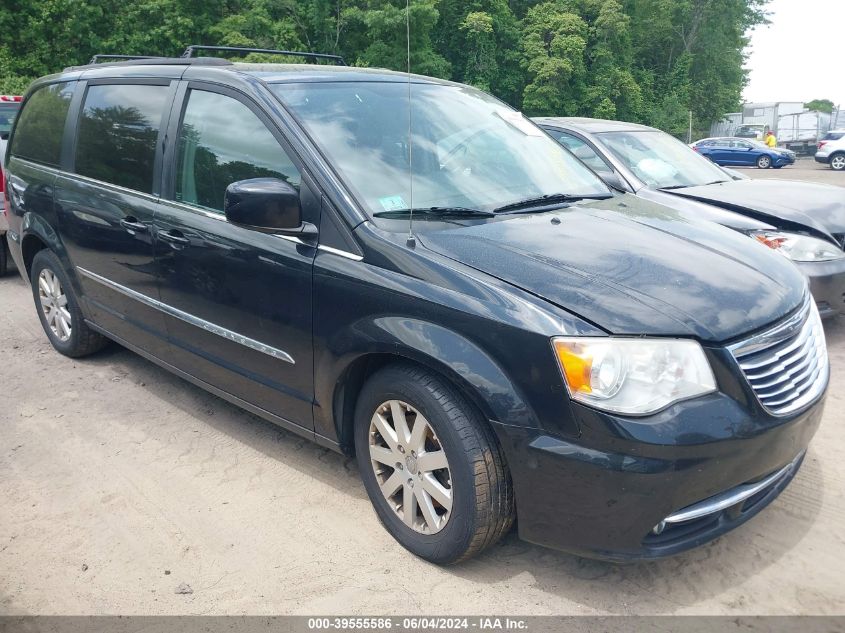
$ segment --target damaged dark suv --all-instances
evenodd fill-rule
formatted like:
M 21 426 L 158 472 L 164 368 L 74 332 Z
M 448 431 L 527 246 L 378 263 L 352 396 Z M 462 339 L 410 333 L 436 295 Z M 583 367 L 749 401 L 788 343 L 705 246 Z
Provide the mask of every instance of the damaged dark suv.
M 6 171 L 11 255 L 32 288 L 37 313 L 54 348 L 70 357 L 90 355 L 111 339 L 227 400 L 334 450 L 355 453 L 366 490 L 385 529 L 409 551 L 437 563 L 454 563 L 479 553 L 507 532 L 518 515 L 520 537 L 546 546 L 614 560 L 669 555 L 705 542 L 745 522 L 778 495 L 794 476 L 821 417 L 829 371 L 824 332 L 804 278 L 786 258 L 734 231 L 610 189 L 595 174 L 518 112 L 474 88 L 420 76 L 328 65 L 321 56 L 311 64 L 248 64 L 203 57 L 141 60 L 76 67 L 38 81 L 29 89 L 10 141 Z

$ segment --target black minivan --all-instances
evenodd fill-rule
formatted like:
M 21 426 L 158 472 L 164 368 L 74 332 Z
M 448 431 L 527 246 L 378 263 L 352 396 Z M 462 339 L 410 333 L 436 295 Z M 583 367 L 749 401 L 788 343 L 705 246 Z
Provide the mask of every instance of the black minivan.
M 597 557 L 620 560 L 666 556 L 703 543 L 741 524 L 771 502 L 790 482 L 820 421 L 829 372 L 824 332 L 802 275 L 785 258 L 735 232 L 609 188 L 588 169 L 521 114 L 470 86 L 380 70 L 313 64 L 246 64 L 206 56 L 92 64 L 40 79 L 29 89 L 9 143 L 6 171 L 11 253 L 31 287 L 43 328 L 56 350 L 74 358 L 95 352 L 111 339 L 233 403 L 332 449 L 355 453 L 366 490 L 386 530 L 408 550 L 437 564 L 462 561 L 496 542 L 518 517 L 519 535 L 530 542 Z

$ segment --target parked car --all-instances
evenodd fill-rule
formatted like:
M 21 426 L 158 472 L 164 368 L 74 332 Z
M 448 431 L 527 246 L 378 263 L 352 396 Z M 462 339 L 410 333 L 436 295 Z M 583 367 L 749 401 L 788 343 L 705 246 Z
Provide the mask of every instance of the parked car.
M 0 275 L 5 275 L 7 268 L 8 249 L 6 245 L 6 231 L 8 227 L 6 217 L 5 205 L 3 164 L 6 152 L 6 143 L 15 117 L 20 107 L 21 96 L 0 95 Z
M 743 523 L 774 499 L 792 480 L 821 418 L 829 371 L 823 328 L 802 276 L 787 260 L 741 234 L 628 194 L 613 193 L 597 176 L 518 112 L 470 86 L 376 69 L 255 64 L 191 57 L 77 67 L 39 80 L 30 88 L 10 143 L 11 252 L 31 290 L 44 331 L 56 350 L 73 358 L 94 353 L 111 338 L 201 387 L 326 447 L 355 454 L 365 488 L 386 531 L 411 552 L 436 563 L 453 563 L 478 553 L 507 533 L 517 513 L 520 535 L 531 542 L 610 559 L 654 558 L 690 549 Z
M 736 179 L 666 133 L 646 126 L 615 121 L 577 118 L 536 119 L 544 129 L 604 178 L 626 192 L 685 211 L 694 217 L 707 218 L 741 232 L 769 246 L 793 261 L 809 280 L 811 290 L 823 319 L 845 312 L 845 188 L 827 185 L 780 180 Z
M 817 162 L 829 164 L 832 169 L 836 171 L 841 171 L 845 170 L 845 130 L 835 130 L 827 133 L 818 144 L 818 149 L 815 155 L 815 159 Z
M 692 149 L 720 166 L 755 166 L 762 169 L 773 168 L 778 169 L 795 163 L 795 153 L 789 150 L 768 147 L 764 143 L 754 140 L 727 137 L 702 139 L 691 145 Z

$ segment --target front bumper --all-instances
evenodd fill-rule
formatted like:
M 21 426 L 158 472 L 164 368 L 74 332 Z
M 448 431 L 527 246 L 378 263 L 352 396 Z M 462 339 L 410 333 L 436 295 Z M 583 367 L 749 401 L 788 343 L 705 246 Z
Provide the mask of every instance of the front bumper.
M 713 365 L 722 391 L 674 405 L 647 419 L 622 418 L 573 403 L 572 410 L 582 432 L 578 438 L 564 438 L 533 430 L 496 424 L 496 430 L 508 458 L 515 488 L 520 538 L 533 543 L 594 558 L 620 561 L 650 559 L 676 554 L 705 543 L 744 523 L 774 500 L 793 478 L 822 417 L 824 397 L 796 415 L 775 418 L 765 412 L 745 384 L 732 383 L 727 366 Z M 719 501 L 731 495 L 735 502 L 706 514 L 659 527 L 665 520 Z M 765 484 L 743 499 L 736 495 L 761 483 Z
M 797 266 L 809 281 L 810 290 L 819 310 L 820 316 L 824 319 L 836 316 L 845 312 L 845 259 L 817 262 L 796 262 Z
M 773 160 L 773 166 L 780 167 L 795 164 L 795 156 L 779 156 Z

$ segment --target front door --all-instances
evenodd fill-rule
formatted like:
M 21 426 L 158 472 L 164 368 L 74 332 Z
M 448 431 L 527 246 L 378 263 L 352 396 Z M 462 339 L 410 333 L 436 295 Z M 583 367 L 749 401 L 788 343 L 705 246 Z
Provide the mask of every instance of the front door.
M 313 429 L 312 270 L 316 249 L 294 238 L 267 234 L 229 223 L 223 212 L 224 193 L 229 183 L 250 178 L 271 177 L 286 180 L 300 190 L 304 219 L 319 224 L 319 198 L 307 184 L 278 131 L 256 105 L 233 91 L 192 82 L 184 92 L 180 117 L 172 125 L 174 152 L 166 168 L 172 175 L 167 200 L 163 200 L 156 215 L 156 255 L 160 278 L 160 293 L 172 347 L 172 364 L 206 383 L 300 427 Z
M 737 140 L 732 142 L 732 156 L 733 164 L 738 165 L 751 165 L 755 164 L 757 156 L 753 151 L 754 147 L 752 144 L 746 141 Z
M 76 135 L 73 168 L 77 175 L 58 174 L 55 183 L 55 204 L 63 241 L 82 287 L 89 314 L 97 324 L 121 339 L 160 358 L 168 349 L 164 320 L 156 305 L 158 298 L 153 243 L 153 217 L 157 207 L 156 174 L 161 158 L 158 149 L 159 134 L 169 113 L 174 91 L 168 79 L 134 82 L 106 82 L 83 84 L 77 89 L 84 92 Z

